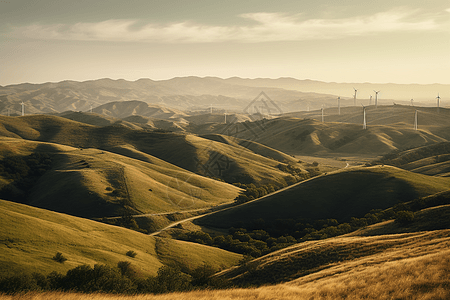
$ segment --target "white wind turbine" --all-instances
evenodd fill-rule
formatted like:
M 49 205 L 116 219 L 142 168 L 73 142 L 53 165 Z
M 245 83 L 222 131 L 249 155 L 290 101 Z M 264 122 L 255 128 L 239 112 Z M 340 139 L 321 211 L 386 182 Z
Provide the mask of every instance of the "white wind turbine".
M 358 90 L 353 87 L 354 91 L 354 106 L 356 106 L 356 102 L 357 92 Z
M 21 107 L 22 105 L 22 110 L 21 115 L 24 116 L 25 110 L 25 105 L 22 100 Z
M 437 102 L 437 111 L 439 112 L 440 105 L 440 101 L 441 97 L 439 96 L 439 92 L 437 98 L 436 96 Z
M 378 101 L 378 93 L 381 91 L 375 91 L 374 89 L 375 95 L 375 105 L 377 109 Z
M 338 102 L 338 114 L 340 115 L 341 114 L 340 111 L 340 97 L 337 98 Z
M 322 124 L 324 121 L 324 108 L 322 103 L 321 113 L 322 119 Z
M 363 108 L 363 130 L 365 130 L 367 126 L 366 125 L 366 107 L 363 105 L 362 104 Z
M 370 95 L 369 104 L 370 107 L 372 104 L 372 95 Z

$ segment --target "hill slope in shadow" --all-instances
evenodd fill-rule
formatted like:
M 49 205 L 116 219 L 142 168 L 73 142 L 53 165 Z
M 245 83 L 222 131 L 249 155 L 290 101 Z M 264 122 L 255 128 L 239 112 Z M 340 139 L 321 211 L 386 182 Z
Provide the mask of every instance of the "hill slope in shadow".
M 352 217 L 362 217 L 372 209 L 385 209 L 394 205 L 401 201 L 409 201 L 419 197 L 433 194 L 447 189 L 450 184 L 449 179 L 427 176 L 410 172 L 390 166 L 375 166 L 373 167 L 354 167 L 331 173 L 325 176 L 320 176 L 294 185 L 272 194 L 238 206 L 197 219 L 196 223 L 201 225 L 220 228 L 241 227 L 251 227 L 259 218 L 268 221 L 274 221 L 278 219 L 302 219 L 306 220 L 329 219 L 336 219 L 340 222 L 347 221 Z

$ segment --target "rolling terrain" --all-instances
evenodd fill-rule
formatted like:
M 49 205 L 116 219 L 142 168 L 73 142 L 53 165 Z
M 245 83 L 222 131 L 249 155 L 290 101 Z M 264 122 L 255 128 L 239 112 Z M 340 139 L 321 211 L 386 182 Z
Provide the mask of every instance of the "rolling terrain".
M 121 261 L 130 261 L 144 275 L 155 275 L 161 266 L 177 266 L 185 273 L 201 266 L 225 269 L 211 278 L 241 286 L 255 285 L 252 289 L 232 289 L 221 291 L 197 291 L 179 294 L 130 296 L 129 299 L 249 299 L 269 299 L 406 298 L 412 295 L 446 299 L 449 295 L 449 268 L 450 222 L 449 190 L 450 184 L 449 109 L 398 105 L 367 107 L 367 130 L 362 130 L 362 107 L 343 107 L 338 115 L 334 96 L 299 92 L 303 83 L 280 78 L 280 88 L 264 89 L 269 95 L 275 95 L 285 113 L 281 117 L 235 113 L 226 114 L 220 105 L 246 106 L 264 82 L 268 87 L 275 81 L 188 77 L 162 81 L 140 80 L 133 82 L 106 79 L 87 82 L 68 82 L 39 85 L 25 84 L 0 88 L 1 110 L 16 109 L 20 100 L 36 112 L 47 111 L 52 115 L 0 116 L 0 211 L 0 277 L 18 273 L 66 271 L 82 264 L 104 264 L 115 266 Z M 144 224 L 154 222 L 160 230 L 150 235 L 82 218 L 130 221 Z M 321 123 L 321 111 L 288 112 L 306 105 L 318 108 L 324 103 L 326 121 Z M 377 157 L 373 162 L 357 166 L 348 165 L 347 157 L 370 159 Z M 51 258 L 60 251 L 69 259 L 59 264 Z M 412 128 L 415 109 L 419 111 L 419 131 Z M 250 191 L 256 194 L 242 202 L 239 197 Z M 134 259 L 126 255 L 130 249 L 138 254 Z M 258 188 L 272 193 L 261 197 Z M 195 243 L 173 239 L 184 236 Z M 94 105 L 93 113 L 80 112 Z M 337 162 L 332 166 L 326 166 L 326 160 Z M 352 99 L 343 99 L 343 104 L 351 104 Z M 313 178 L 288 186 L 309 177 Z
M 255 87 L 230 83 L 220 78 L 209 77 L 201 78 L 192 76 L 175 78 L 168 80 L 155 81 L 150 79 L 141 79 L 134 81 L 103 79 L 80 82 L 72 81 L 64 81 L 55 83 L 33 84 L 27 83 L 0 87 L 0 98 L 1 102 L 0 113 L 6 115 L 9 109 L 11 114 L 19 114 L 21 110 L 21 101 L 25 103 L 27 113 L 57 113 L 69 110 L 80 111 L 89 111 L 92 104 L 95 108 L 109 102 L 139 100 L 148 103 L 159 104 L 178 109 L 185 109 L 204 110 L 213 105 L 217 107 L 225 106 L 229 109 L 241 112 L 263 89 L 281 102 L 286 103 L 286 108 L 290 111 L 299 109 L 295 102 L 300 98 L 306 99 L 316 98 L 322 100 L 334 101 L 334 96 L 322 94 L 308 93 L 271 87 Z
M 117 122 L 109 126 L 102 127 L 85 124 L 54 116 L 35 115 L 37 116 L 13 117 L 0 117 L 0 136 L 19 138 L 48 142 L 82 148 L 94 148 L 108 151 L 146 161 L 145 155 L 151 155 L 182 168 L 204 176 L 219 178 L 231 183 L 239 182 L 244 183 L 286 185 L 286 180 L 293 180 L 291 174 L 282 171 L 277 167 L 281 162 L 258 154 L 245 147 L 237 144 L 224 143 L 190 134 L 154 131 L 137 128 L 133 128 Z M 275 153 L 276 151 L 260 146 L 270 152 Z M 255 149 L 259 147 L 253 144 Z
M 254 201 L 243 204 L 224 211 L 215 213 L 196 220 L 197 224 L 208 227 L 226 228 L 233 227 L 252 227 L 257 220 L 274 221 L 278 219 L 301 219 L 305 220 L 328 219 L 336 219 L 340 222 L 349 221 L 351 217 L 362 217 L 373 209 L 385 209 L 398 203 L 433 194 L 449 189 L 450 183 L 449 178 L 432 177 L 414 173 L 393 167 L 380 165 L 371 167 L 354 167 L 334 172 L 299 183 Z
M 264 119 L 250 123 L 238 123 L 230 125 L 218 124 L 211 126 L 198 126 L 192 131 L 201 134 L 220 133 L 243 139 L 251 140 L 292 155 L 327 155 L 344 156 L 353 154 L 378 156 L 394 150 L 416 147 L 422 145 L 447 141 L 450 137 L 448 129 L 450 125 L 444 113 L 438 115 L 444 121 L 440 126 L 433 113 L 428 116 L 429 125 L 419 125 L 419 130 L 413 130 L 414 112 L 408 106 L 404 110 L 409 110 L 408 121 L 404 118 L 395 123 L 391 123 L 384 117 L 374 121 L 375 125 L 372 125 L 368 114 L 367 130 L 362 130 L 362 109 L 358 109 L 358 114 L 346 113 L 341 119 L 348 118 L 344 121 L 329 121 L 329 117 L 323 124 L 321 121 L 307 118 L 285 117 L 270 119 Z M 422 124 L 422 115 L 419 115 L 419 124 Z M 359 120 L 359 124 L 355 124 L 357 119 Z M 376 125 L 378 121 L 383 124 Z M 349 108 L 350 113 L 354 108 Z M 307 115 L 302 113 L 303 117 Z
M 378 162 L 393 165 L 414 172 L 432 176 L 439 176 L 446 177 L 450 176 L 450 143 L 446 142 L 428 146 L 424 146 L 397 152 L 385 154 Z
M 26 141 L 8 138 L 2 138 L 2 155 L 5 160 L 12 154 L 27 154 L 44 152 L 51 155 L 52 163 L 50 169 L 43 174 L 31 188 L 25 197 L 24 202 L 31 205 L 56 211 L 89 218 L 97 218 L 113 216 L 120 216 L 126 211 L 134 213 L 157 213 L 175 211 L 182 209 L 191 209 L 202 208 L 232 201 L 239 193 L 240 189 L 231 185 L 197 175 L 156 158 L 125 146 L 117 149 L 118 152 L 122 151 L 139 157 L 139 160 L 130 157 L 96 149 L 82 149 L 48 143 Z M 2 188 L 9 184 L 11 180 L 3 176 L 4 183 Z M 14 194 L 10 197 L 14 200 Z
M 7 201 L 0 200 L 0 222 L 2 230 L 0 234 L 0 276 L 23 273 L 39 272 L 47 274 L 53 271 L 64 272 L 81 264 L 106 264 L 114 266 L 120 261 L 129 261 L 144 275 L 155 275 L 158 269 L 163 265 L 184 263 L 184 269 L 191 269 L 206 263 L 219 267 L 235 265 L 241 256 L 224 250 L 197 244 L 153 237 L 130 230 L 93 221 Z M 61 252 L 68 260 L 62 264 L 51 259 L 57 252 Z M 138 254 L 133 259 L 125 254 L 131 250 Z

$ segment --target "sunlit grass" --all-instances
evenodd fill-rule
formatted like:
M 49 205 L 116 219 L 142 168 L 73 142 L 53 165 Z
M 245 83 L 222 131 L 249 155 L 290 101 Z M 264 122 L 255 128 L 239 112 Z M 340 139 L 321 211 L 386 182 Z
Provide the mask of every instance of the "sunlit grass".
M 132 296 L 122 295 L 90 294 L 62 293 L 30 293 L 13 296 L 1 295 L 0 300 L 89 300 L 145 300 L 149 299 L 162 300 L 175 299 L 179 300 L 208 299 L 218 300 L 227 299 L 239 300 L 258 299 L 264 300 L 275 299 L 285 299 L 289 300 L 300 299 L 389 299 L 448 299 L 450 295 L 450 250 L 438 253 L 425 255 L 419 257 L 390 261 L 370 266 L 361 265 L 343 272 L 305 283 L 294 281 L 289 283 L 257 288 L 204 291 L 198 291 L 157 295 L 136 295 Z

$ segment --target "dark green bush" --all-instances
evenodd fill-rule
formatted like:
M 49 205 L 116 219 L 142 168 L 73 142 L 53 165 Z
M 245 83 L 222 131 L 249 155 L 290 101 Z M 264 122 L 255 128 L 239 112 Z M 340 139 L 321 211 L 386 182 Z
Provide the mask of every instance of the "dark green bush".
M 52 259 L 60 263 L 65 263 L 63 262 L 67 261 L 67 259 L 62 253 L 58 252 L 53 257 Z
M 401 225 L 406 225 L 412 223 L 414 220 L 414 213 L 410 211 L 398 211 L 396 214 L 395 224 L 396 223 L 397 223 Z
M 134 258 L 138 255 L 137 254 L 135 251 L 131 250 L 130 250 L 126 252 L 126 255 L 130 257 Z

